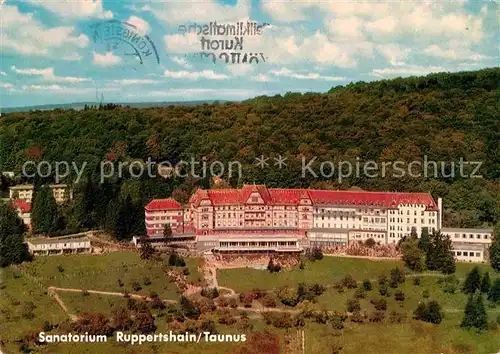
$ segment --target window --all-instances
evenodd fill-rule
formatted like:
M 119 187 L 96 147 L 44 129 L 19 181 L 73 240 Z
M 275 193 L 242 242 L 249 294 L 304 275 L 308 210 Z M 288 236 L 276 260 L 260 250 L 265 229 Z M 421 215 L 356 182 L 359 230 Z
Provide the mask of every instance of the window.
M 463 256 L 468 256 L 468 252 L 463 252 Z
M 488 239 L 488 235 L 484 235 L 484 239 Z
M 462 254 L 462 252 L 461 251 L 457 251 L 457 256 L 461 256 Z
M 476 252 L 476 257 L 480 257 L 480 252 Z

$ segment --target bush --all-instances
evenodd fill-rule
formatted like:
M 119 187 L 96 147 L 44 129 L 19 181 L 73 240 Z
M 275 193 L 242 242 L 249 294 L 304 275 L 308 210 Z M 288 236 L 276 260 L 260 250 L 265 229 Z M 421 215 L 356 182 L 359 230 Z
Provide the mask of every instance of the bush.
M 374 312 L 370 314 L 369 319 L 370 322 L 378 323 L 383 321 L 385 317 L 385 313 L 382 311 L 374 311 Z
M 218 287 L 203 287 L 201 291 L 201 296 L 211 299 L 214 299 L 218 297 L 219 296 L 219 292 L 217 288 Z
M 372 289 L 372 285 L 370 280 L 367 279 L 363 281 L 363 285 L 362 285 L 364 290 L 369 291 L 373 290 Z
M 321 324 L 326 324 L 330 318 L 327 311 L 322 311 L 314 314 L 314 321 Z
M 90 295 L 88 291 L 86 290 L 82 290 L 81 294 L 84 296 L 89 296 Z
M 290 313 L 284 312 L 286 313 L 274 312 L 264 312 L 263 315 L 266 324 L 271 324 L 275 327 L 280 328 L 290 328 L 294 326 L 295 322 Z
M 361 306 L 359 300 L 357 299 L 348 299 L 346 303 L 347 311 L 352 313 L 353 312 L 359 311 L 361 310 Z
M 387 308 L 387 300 L 383 298 L 372 298 L 370 302 L 374 305 L 375 309 L 379 311 L 385 311 Z
M 24 303 L 21 316 L 25 319 L 32 319 L 36 316 L 34 314 L 34 310 L 36 307 L 33 302 L 29 301 Z
M 372 238 L 368 238 L 364 243 L 365 246 L 371 248 L 372 248 L 376 245 L 376 241 Z
M 392 323 L 397 323 L 397 324 L 405 322 L 407 317 L 406 314 L 407 313 L 399 313 L 395 311 L 392 311 L 389 316 L 389 321 Z
M 188 268 L 186 267 L 184 268 L 183 268 L 182 272 L 184 276 L 186 276 L 190 275 L 190 272 Z
M 60 273 L 63 273 L 64 272 L 64 268 L 60 265 L 59 266 L 58 264 L 57 269 Z
M 387 283 L 384 283 L 379 285 L 379 294 L 382 296 L 390 296 L 390 295 Z
M 310 252 L 309 258 L 314 261 L 315 260 L 321 260 L 323 257 L 323 253 L 321 249 L 322 248 L 317 247 L 313 247 Z
M 415 277 L 413 281 L 413 284 L 417 286 L 419 286 L 421 282 L 421 278 L 419 277 Z
M 229 307 L 233 308 L 237 308 L 238 305 L 236 300 L 235 298 L 231 298 L 229 301 Z
M 354 297 L 357 299 L 361 299 L 366 297 L 366 291 L 364 289 L 360 288 L 356 289 L 354 293 Z
M 279 263 L 275 263 L 272 257 L 271 257 L 268 263 L 267 270 L 272 273 L 276 272 L 276 273 L 280 272 L 282 268 L 280 264 Z
M 414 312 L 414 318 L 422 321 L 437 324 L 441 323 L 443 316 L 440 305 L 435 301 L 430 301 L 427 303 L 420 303 L 417 308 Z
M 120 278 L 119 280 L 118 278 L 117 283 L 120 288 L 124 286 L 124 284 Z
M 350 275 L 346 275 L 341 281 L 342 286 L 348 288 L 348 289 L 352 289 L 357 288 L 357 283 L 353 276 L 349 274 Z
M 228 307 L 229 305 L 229 303 L 227 299 L 222 297 L 218 299 L 217 303 L 219 307 Z
M 334 330 L 340 330 L 344 328 L 344 323 L 347 318 L 347 317 L 345 314 L 335 313 L 331 316 L 330 317 L 331 324 Z
M 394 268 L 393 268 L 390 273 L 391 279 L 393 281 L 397 283 L 397 284 L 401 284 L 405 282 L 405 275 L 403 270 L 398 267 Z
M 239 298 L 244 307 L 249 308 L 252 306 L 253 298 L 253 297 L 251 293 L 240 293 L 240 297 Z
M 235 324 L 237 322 L 236 318 L 229 313 L 225 313 L 225 314 L 220 317 L 219 317 L 218 321 L 220 324 L 229 325 L 227 326 Z
M 202 297 L 196 301 L 196 306 L 200 311 L 202 314 L 210 312 L 215 311 L 216 307 L 214 301 L 211 299 Z
M 287 306 L 291 306 L 293 307 L 297 305 L 298 301 L 297 296 L 297 292 L 293 289 L 285 286 L 278 291 L 278 297 L 283 304 Z
M 270 294 L 266 294 L 261 300 L 262 305 L 266 307 L 270 307 L 273 308 L 277 306 L 277 304 L 276 300 L 274 296 Z
M 403 291 L 397 291 L 394 296 L 395 300 L 399 302 L 403 302 L 405 299 L 405 295 Z
M 151 306 L 152 309 L 157 309 L 162 310 L 166 308 L 166 306 L 164 302 L 159 298 L 156 296 L 157 297 L 152 297 Z
M 152 282 L 151 281 L 148 277 L 144 277 L 143 282 L 144 285 L 147 286 L 151 285 Z
M 363 315 L 361 315 L 360 311 L 355 311 L 350 318 L 351 322 L 358 323 L 364 323 L 365 319 Z
M 132 287 L 135 292 L 137 292 L 141 290 L 142 288 L 140 284 L 138 283 L 140 282 L 135 281 L 132 283 Z
M 429 298 L 430 295 L 428 290 L 426 288 L 422 293 L 423 298 L 427 298 L 425 299 Z
M 179 256 L 175 251 L 170 254 L 168 261 L 169 266 L 181 267 L 185 267 L 186 265 L 184 259 L 180 256 Z

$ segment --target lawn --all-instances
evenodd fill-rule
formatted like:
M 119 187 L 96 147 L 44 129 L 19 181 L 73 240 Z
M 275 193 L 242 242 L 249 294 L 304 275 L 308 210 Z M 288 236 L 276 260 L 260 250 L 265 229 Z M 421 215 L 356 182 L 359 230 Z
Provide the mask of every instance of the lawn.
M 269 290 L 279 288 L 285 285 L 295 287 L 300 283 L 319 283 L 324 285 L 331 284 L 335 281 L 340 279 L 347 274 L 351 274 L 356 280 L 361 281 L 365 279 L 369 279 L 376 280 L 380 274 L 384 274 L 388 275 L 391 269 L 398 266 L 403 268 L 403 262 L 394 260 L 373 260 L 356 258 L 338 257 L 326 257 L 318 261 L 308 262 L 303 270 L 297 268 L 290 270 L 277 273 L 271 273 L 266 270 L 260 270 L 251 268 L 221 269 L 217 270 L 217 276 L 219 285 L 231 288 L 238 292 L 249 291 L 256 288 L 264 290 Z M 461 278 L 476 265 L 480 267 L 481 272 L 488 271 L 493 272 L 490 266 L 485 264 L 461 263 L 457 263 L 457 269 L 456 276 Z
M 141 260 L 138 254 L 134 252 L 114 252 L 101 255 L 67 255 L 44 257 L 37 257 L 34 262 L 23 264 L 19 269 L 24 273 L 32 277 L 45 287 L 53 286 L 55 287 L 97 290 L 115 292 L 127 292 L 148 295 L 152 292 L 156 292 L 161 298 L 175 300 L 179 297 L 176 285 L 169 282 L 162 268 L 162 263 Z M 199 273 L 196 268 L 199 263 L 198 259 L 186 259 L 192 279 L 200 277 Z M 141 290 L 134 290 L 132 286 L 134 282 L 139 283 Z

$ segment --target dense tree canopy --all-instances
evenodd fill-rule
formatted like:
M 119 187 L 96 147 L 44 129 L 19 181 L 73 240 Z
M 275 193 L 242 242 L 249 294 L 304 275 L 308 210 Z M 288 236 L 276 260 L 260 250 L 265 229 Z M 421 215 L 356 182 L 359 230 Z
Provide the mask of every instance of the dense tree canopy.
M 370 83 L 361 82 L 333 88 L 326 94 L 290 93 L 283 96 L 259 97 L 244 102 L 191 106 L 176 106 L 138 109 L 111 105 L 99 109 L 34 111 L 3 114 L 0 118 L 0 170 L 19 171 L 26 160 L 68 161 L 79 167 L 86 163 L 75 198 L 75 216 L 70 226 L 84 228 L 105 225 L 108 205 L 111 200 L 127 202 L 128 195 L 139 210 L 150 198 L 176 195 L 183 203 L 197 186 L 210 187 L 211 179 L 200 174 L 202 162 L 222 161 L 225 165 L 224 182 L 234 186 L 244 183 L 265 183 L 272 187 L 311 187 L 344 189 L 354 186 L 369 190 L 408 191 L 425 191 L 444 198 L 445 225 L 469 227 L 491 224 L 500 220 L 500 126 L 498 122 L 497 100 L 500 69 L 486 69 L 481 71 L 450 74 L 435 74 L 424 77 L 387 80 Z M 463 178 L 458 175 L 460 167 L 455 165 L 456 177 L 386 177 L 393 172 L 389 166 L 385 177 L 351 176 L 339 182 L 337 173 L 332 177 L 316 177 L 308 172 L 302 177 L 302 166 L 317 157 L 311 165 L 317 175 L 320 163 L 326 161 L 391 161 L 423 161 L 425 155 L 428 161 L 444 162 L 446 176 L 458 160 L 483 162 L 478 173 L 484 178 Z M 174 165 L 181 160 L 199 162 L 196 168 L 201 177 L 149 178 L 145 172 L 142 177 L 131 177 L 129 165 L 139 161 L 146 162 L 149 157 L 153 162 L 168 161 Z M 101 180 L 100 161 L 107 161 L 107 166 L 115 169 L 113 177 Z M 235 161 L 242 163 L 242 175 L 227 176 L 228 164 Z M 255 158 L 262 155 L 271 158 L 269 168 L 263 169 L 255 165 Z M 287 167 L 280 169 L 273 165 L 272 157 L 286 156 Z M 76 174 L 73 168 L 64 182 L 75 182 Z M 119 234 L 129 237 L 133 230 L 120 230 Z M 124 164 L 123 174 L 118 175 L 119 163 Z M 475 166 L 464 167 L 465 173 L 471 173 Z M 39 182 L 52 182 L 55 176 L 50 176 Z M 139 166 L 135 165 L 131 172 L 137 172 Z

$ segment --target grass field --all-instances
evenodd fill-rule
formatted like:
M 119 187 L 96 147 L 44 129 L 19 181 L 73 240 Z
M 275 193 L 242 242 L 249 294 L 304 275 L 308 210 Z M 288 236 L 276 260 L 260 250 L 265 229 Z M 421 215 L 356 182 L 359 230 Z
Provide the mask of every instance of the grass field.
M 356 280 L 361 281 L 368 279 L 376 280 L 380 274 L 384 274 L 388 275 L 391 269 L 398 266 L 403 268 L 403 262 L 392 260 L 372 260 L 355 258 L 337 257 L 325 257 L 321 260 L 307 263 L 306 267 L 302 270 L 297 268 L 287 271 L 282 271 L 278 273 L 271 273 L 266 270 L 259 270 L 251 268 L 223 269 L 217 270 L 217 276 L 219 285 L 231 288 L 238 292 L 249 291 L 256 288 L 264 290 L 269 290 L 278 288 L 286 285 L 294 287 L 301 283 L 319 283 L 324 285 L 331 284 L 335 281 L 340 279 L 347 274 L 351 274 Z M 490 266 L 485 264 L 457 263 L 457 267 L 456 276 L 461 278 L 476 265 L 480 267 L 481 271 L 488 271 L 493 272 Z

